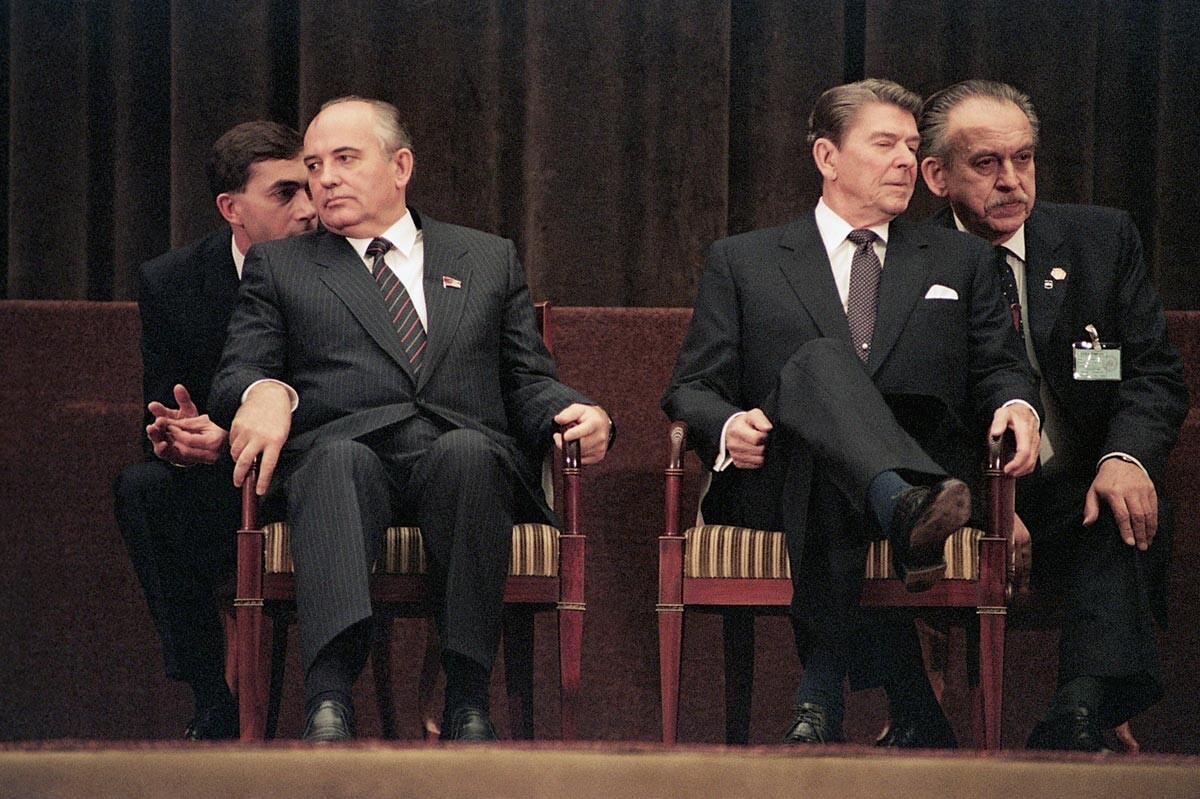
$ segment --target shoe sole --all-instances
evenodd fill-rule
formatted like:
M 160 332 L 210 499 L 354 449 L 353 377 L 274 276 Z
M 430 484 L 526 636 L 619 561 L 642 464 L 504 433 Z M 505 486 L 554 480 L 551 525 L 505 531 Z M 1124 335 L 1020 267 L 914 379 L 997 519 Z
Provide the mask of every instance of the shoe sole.
M 913 527 L 910 537 L 906 563 L 898 564 L 901 579 L 907 591 L 913 593 L 927 591 L 943 578 L 947 567 L 944 557 L 945 541 L 968 521 L 970 514 L 970 491 L 964 482 L 954 479 L 946 480 L 937 495 L 933 497 Z

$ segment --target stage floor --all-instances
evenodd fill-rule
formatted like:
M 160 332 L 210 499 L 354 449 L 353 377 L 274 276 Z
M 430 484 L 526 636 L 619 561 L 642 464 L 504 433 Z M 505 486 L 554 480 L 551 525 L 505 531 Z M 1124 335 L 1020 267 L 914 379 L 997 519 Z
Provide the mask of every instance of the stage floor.
M 902 799 L 932 797 L 1087 799 L 1102 797 L 1182 799 L 1200 798 L 1200 757 L 1151 755 L 1083 755 L 1018 752 L 894 752 L 858 746 L 788 748 L 592 743 L 502 743 L 482 746 L 362 741 L 344 745 L 308 745 L 293 741 L 258 744 L 188 744 L 169 742 L 49 741 L 0 744 L 0 796 L 4 799 L 116 799 L 170 797 L 273 799 L 409 797 L 486 797 L 500 799 L 706 799 L 710 797 L 760 799 Z

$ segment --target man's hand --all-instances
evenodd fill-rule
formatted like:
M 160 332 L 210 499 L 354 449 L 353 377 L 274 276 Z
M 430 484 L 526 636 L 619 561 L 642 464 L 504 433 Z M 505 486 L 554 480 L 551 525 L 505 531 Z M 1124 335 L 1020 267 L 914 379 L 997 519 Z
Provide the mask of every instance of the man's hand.
M 233 476 L 234 485 L 240 487 L 256 457 L 261 456 L 255 493 L 261 496 L 267 491 L 283 445 L 286 441 L 290 431 L 291 417 L 291 399 L 286 389 L 277 383 L 265 382 L 254 387 L 240 407 L 233 421 L 229 432 L 230 452 L 236 463 Z
M 1015 403 L 996 409 L 989 431 L 990 437 L 999 438 L 1008 428 L 1013 431 L 1016 443 L 1016 452 L 1014 457 L 1004 468 L 1004 473 L 1012 477 L 1019 477 L 1032 472 L 1037 463 L 1040 446 L 1040 430 L 1037 415 L 1024 403 Z
M 740 469 L 757 469 L 763 465 L 765 457 L 765 445 L 773 426 L 761 409 L 755 408 L 733 419 L 726 430 L 725 437 L 726 452 L 732 460 L 733 465 Z
M 1140 466 L 1114 457 L 1103 461 L 1087 493 L 1085 500 L 1083 524 L 1090 525 L 1098 520 L 1100 512 L 1100 501 L 1104 500 L 1111 508 L 1122 539 L 1127 545 L 1134 546 L 1143 551 L 1148 549 L 1156 533 L 1158 507 L 1156 490 L 1153 483 Z
M 172 391 L 179 408 L 172 409 L 157 401 L 149 403 L 148 410 L 156 418 L 145 430 L 157 457 L 175 465 L 213 464 L 217 461 L 227 438 L 226 431 L 213 423 L 206 414 L 201 416 L 186 387 L 178 383 Z
M 561 450 L 564 441 L 580 440 L 581 460 L 583 464 L 592 464 L 601 461 L 606 455 L 611 427 L 609 415 L 598 406 L 573 403 L 554 416 L 554 422 L 562 426 L 571 425 L 564 434 L 554 433 L 555 445 Z

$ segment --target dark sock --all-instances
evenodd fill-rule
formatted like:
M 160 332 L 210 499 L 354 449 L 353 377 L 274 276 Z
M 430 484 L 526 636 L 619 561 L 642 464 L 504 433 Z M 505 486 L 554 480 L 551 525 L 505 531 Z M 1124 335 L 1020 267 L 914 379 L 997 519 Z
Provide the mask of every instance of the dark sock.
M 872 635 L 880 652 L 884 668 L 883 681 L 889 702 L 890 715 L 894 719 L 936 719 L 943 714 L 926 674 L 919 639 L 913 621 L 906 619 L 887 619 L 872 627 Z
M 372 628 L 371 619 L 364 619 L 341 632 L 321 649 L 305 676 L 306 707 L 310 710 L 317 704 L 328 699 L 340 702 L 348 708 L 352 708 L 352 693 L 353 685 L 366 662 L 369 653 Z
M 226 682 L 223 674 L 219 673 L 198 675 L 190 683 L 193 692 L 194 704 L 197 713 L 206 708 L 226 706 L 232 706 L 234 702 L 231 692 Z
M 1095 718 L 1100 709 L 1104 694 L 1104 683 L 1101 678 L 1089 676 L 1081 676 L 1072 679 L 1060 687 L 1056 692 L 1051 707 L 1051 715 L 1056 711 L 1068 711 L 1081 706 L 1086 708 Z
M 885 535 L 889 533 L 893 515 L 897 500 L 900 494 L 914 486 L 902 478 L 896 471 L 888 470 L 880 473 L 873 478 L 868 487 L 866 499 L 867 506 Z
M 844 715 L 844 705 L 843 684 L 847 669 L 847 660 L 844 654 L 819 644 L 814 644 L 808 652 L 796 698 L 797 707 L 803 703 L 814 703 L 825 709 L 828 721 L 836 726 L 841 726 Z
M 473 659 L 451 650 L 444 650 L 442 654 L 442 664 L 447 680 L 445 700 L 445 711 L 448 720 L 460 708 L 468 707 L 488 713 L 489 708 L 489 695 L 490 673 L 488 669 Z

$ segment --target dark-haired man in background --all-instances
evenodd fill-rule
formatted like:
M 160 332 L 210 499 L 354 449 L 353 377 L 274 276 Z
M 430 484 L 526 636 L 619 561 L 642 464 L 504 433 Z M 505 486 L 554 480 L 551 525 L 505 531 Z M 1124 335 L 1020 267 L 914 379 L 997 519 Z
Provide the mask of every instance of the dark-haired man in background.
M 810 115 L 808 140 L 823 183 L 817 209 L 783 227 L 746 233 L 716 242 L 710 250 L 689 330 L 662 405 L 670 418 L 688 422 L 690 442 L 715 470 L 703 510 L 707 522 L 786 531 L 793 584 L 792 616 L 804 669 L 788 744 L 842 741 L 843 682 L 852 664 L 852 645 L 861 633 L 858 605 L 869 542 L 880 535 L 891 540 L 896 566 L 911 591 L 926 589 L 944 573 L 943 542 L 973 515 L 968 485 L 978 486 L 985 434 L 1015 430 L 1019 453 L 1007 469 L 1016 475 L 1034 468 L 1038 426 L 1033 389 L 986 246 L 952 232 L 907 224 L 895 218 L 907 209 L 916 181 L 919 98 L 893 82 L 872 79 L 827 90 Z M 952 733 L 922 672 L 912 682 L 897 681 L 885 661 L 882 666 L 894 718 L 915 718 L 931 733 L 931 745 L 954 746 Z
M 1035 201 L 1035 161 L 1039 122 L 1029 97 L 1007 84 L 972 79 L 940 91 L 925 102 L 920 118 L 922 174 L 932 192 L 950 203 L 934 220 L 939 226 L 964 230 L 996 246 L 996 261 L 1039 384 L 1044 410 L 1040 469 L 1017 484 L 1017 513 L 1033 540 L 1033 587 L 1062 594 L 1066 616 L 1060 641 L 1058 686 L 1050 710 L 1028 740 L 1031 748 L 1098 750 L 1104 747 L 1100 730 L 1117 726 L 1160 699 L 1162 692 L 1152 619 L 1165 611 L 1165 569 L 1170 550 L 1171 512 L 1161 492 L 1163 472 L 1189 405 L 1180 357 L 1167 339 L 1164 311 L 1147 273 L 1138 232 L 1128 214 L 1106 208 Z
M 195 713 L 184 734 L 188 740 L 230 738 L 238 734 L 236 707 L 224 678 L 223 633 L 212 589 L 232 568 L 240 496 L 232 487 L 232 463 L 227 454 L 227 431 L 211 421 L 206 411 L 207 396 L 225 342 L 227 322 L 235 304 L 243 261 L 250 245 L 312 230 L 317 218 L 307 190 L 299 133 L 274 122 L 254 121 L 235 126 L 215 142 L 208 165 L 210 188 L 228 227 L 150 261 L 141 266 L 139 301 L 146 415 L 145 462 L 126 467 L 114 486 L 116 516 L 162 643 L 167 676 L 189 683 L 194 693 Z

